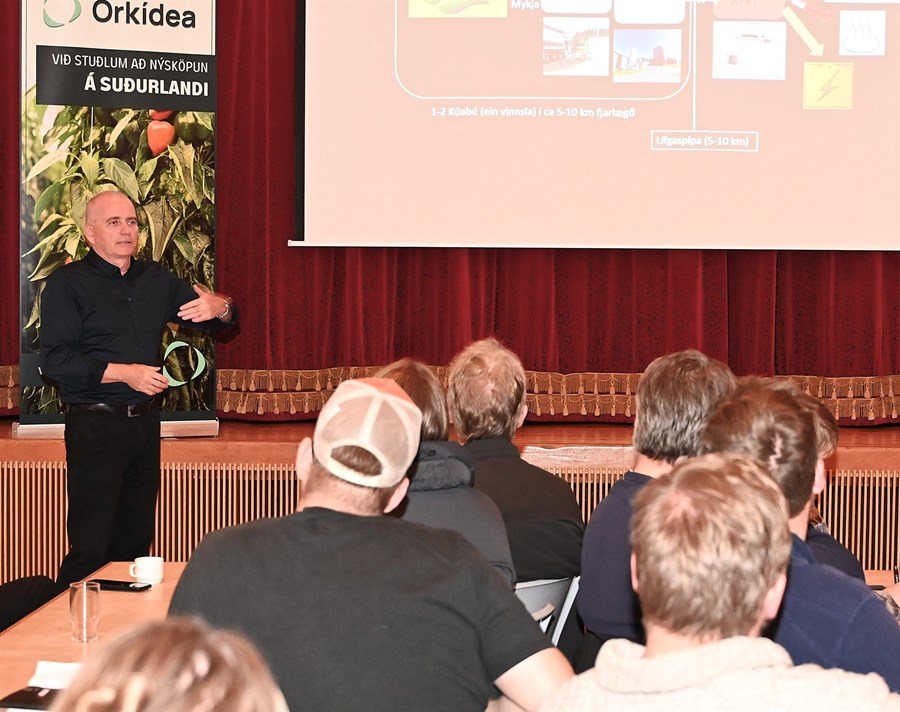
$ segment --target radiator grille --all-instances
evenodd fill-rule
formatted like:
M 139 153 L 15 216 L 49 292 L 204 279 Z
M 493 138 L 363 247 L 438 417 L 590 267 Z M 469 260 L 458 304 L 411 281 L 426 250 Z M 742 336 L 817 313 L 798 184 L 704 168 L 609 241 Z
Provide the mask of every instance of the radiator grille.
M 897 516 L 900 511 L 900 472 L 845 470 L 830 472 L 826 487 L 819 499 L 820 510 L 833 535 L 855 554 L 861 561 L 864 569 L 890 569 L 900 561 L 900 523 Z
M 205 534 L 216 529 L 264 517 L 279 517 L 295 510 L 300 489 L 291 464 L 163 463 L 161 490 L 157 513 L 155 552 L 169 560 L 186 560 Z M 5 525 L 0 532 L 0 582 L 35 573 L 54 576 L 66 548 L 65 519 L 65 462 L 0 462 L 0 511 Z M 820 497 L 820 509 L 835 536 L 859 557 L 865 569 L 891 569 L 900 556 L 900 472 L 847 470 L 830 472 L 827 488 Z M 570 467 L 548 468 L 571 484 L 587 522 L 594 508 L 626 470 L 618 468 Z
M 0 582 L 34 574 L 46 574 L 54 579 L 64 551 L 66 504 L 64 462 L 0 462 L 0 509 L 4 524 L 0 536 Z
M 296 510 L 299 493 L 299 484 L 292 465 L 262 464 L 209 464 L 167 463 L 163 467 L 160 495 L 157 510 L 155 546 L 156 552 L 167 560 L 186 561 L 205 534 L 216 529 L 261 518 L 282 516 Z

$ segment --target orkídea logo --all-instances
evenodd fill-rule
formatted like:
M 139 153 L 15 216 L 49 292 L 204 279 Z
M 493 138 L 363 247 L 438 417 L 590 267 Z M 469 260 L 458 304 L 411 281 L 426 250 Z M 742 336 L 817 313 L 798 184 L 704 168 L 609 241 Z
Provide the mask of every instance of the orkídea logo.
M 44 0 L 43 13 L 43 20 L 46 26 L 50 28 L 57 28 L 72 23 L 81 15 L 82 9 L 80 0 Z M 65 18 L 68 13 L 68 19 L 56 19 L 59 18 Z
M 92 7 L 93 18 L 100 23 L 111 22 L 115 24 L 138 25 L 144 25 L 192 28 L 196 28 L 196 16 L 193 11 L 187 10 L 182 12 L 176 9 L 166 9 L 164 2 L 148 7 L 150 3 L 146 0 L 133 3 L 129 0 L 124 3 L 114 3 L 107 0 L 95 0 Z

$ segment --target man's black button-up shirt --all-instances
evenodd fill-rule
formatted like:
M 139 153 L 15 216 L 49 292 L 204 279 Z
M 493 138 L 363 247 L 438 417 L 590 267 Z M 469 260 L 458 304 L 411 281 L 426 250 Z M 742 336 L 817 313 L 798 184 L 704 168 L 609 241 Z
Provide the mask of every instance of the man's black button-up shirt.
M 62 402 L 70 403 L 95 403 L 130 404 L 145 401 L 147 396 L 134 390 L 125 383 L 100 383 L 108 363 L 135 363 L 156 366 L 161 362 L 161 335 L 167 322 L 178 322 L 194 328 L 215 329 L 221 324 L 216 319 L 197 324 L 180 320 L 176 314 L 182 305 L 197 298 L 191 286 L 155 262 L 132 259 L 131 267 L 125 274 L 91 250 L 85 258 L 58 269 L 49 277 L 41 298 L 40 367 L 42 374 L 58 383 Z

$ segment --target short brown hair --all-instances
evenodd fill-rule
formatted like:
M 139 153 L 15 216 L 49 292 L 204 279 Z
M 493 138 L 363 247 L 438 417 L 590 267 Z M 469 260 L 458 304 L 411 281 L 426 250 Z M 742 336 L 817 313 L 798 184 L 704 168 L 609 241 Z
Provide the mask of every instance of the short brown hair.
M 800 392 L 789 382 L 754 377 L 742 378 L 735 392 L 723 401 L 712 415 L 703 434 L 704 449 L 708 452 L 736 452 L 752 457 L 765 467 L 780 487 L 787 500 L 791 517 L 797 515 L 811 499 L 818 457 L 813 417 L 801 401 Z
M 404 357 L 384 367 L 375 374 L 375 378 L 389 378 L 398 383 L 422 412 L 423 418 L 421 440 L 426 441 L 440 441 L 447 440 L 449 435 L 449 416 L 444 391 L 432 369 L 420 361 Z
M 512 438 L 515 433 L 519 411 L 525 400 L 526 377 L 524 369 L 518 357 L 493 337 L 469 344 L 450 364 L 448 398 L 449 410 L 461 441 L 500 437 Z
M 252 644 L 239 634 L 213 629 L 196 619 L 169 618 L 133 628 L 90 657 L 67 689 L 61 692 L 50 709 L 68 712 L 139 712 L 161 710 L 172 712 L 287 712 L 287 706 L 265 663 Z
M 798 403 L 810 414 L 813 420 L 818 458 L 825 459 L 834 453 L 837 447 L 839 431 L 837 421 L 822 401 L 799 389 L 794 382 L 786 379 L 771 379 L 771 387 L 784 390 L 796 398 Z
M 791 545 L 785 501 L 774 482 L 752 459 L 739 455 L 706 455 L 677 465 L 672 472 L 646 484 L 634 499 L 631 539 L 644 621 L 681 634 L 699 637 L 723 638 L 750 633 L 760 621 L 766 594 L 788 567 Z
M 722 399 L 735 389 L 736 378 L 727 365 L 696 350 L 684 350 L 654 359 L 642 374 L 637 390 L 637 414 L 632 442 L 636 451 L 649 458 L 674 464 L 679 458 L 694 456 L 700 452 L 701 434 L 711 413 Z
M 313 493 L 324 493 L 344 503 L 360 514 L 369 515 L 379 515 L 383 513 L 399 483 L 391 487 L 368 487 L 349 482 L 328 471 L 319 461 L 314 458 L 309 475 L 303 485 L 303 494 L 307 496 Z M 374 476 L 381 472 L 381 465 L 373 454 L 357 446 L 343 446 L 334 450 L 332 454 L 333 458 L 360 473 L 366 473 Z

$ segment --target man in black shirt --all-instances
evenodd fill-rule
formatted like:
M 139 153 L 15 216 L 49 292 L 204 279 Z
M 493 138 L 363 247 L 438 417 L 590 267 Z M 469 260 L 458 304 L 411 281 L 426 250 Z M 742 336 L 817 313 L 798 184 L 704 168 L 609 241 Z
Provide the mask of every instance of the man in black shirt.
M 154 262 L 133 259 L 139 235 L 135 207 L 127 196 L 113 189 L 94 196 L 86 205 L 84 234 L 92 249 L 85 258 L 60 268 L 49 278 L 42 294 L 40 372 L 57 384 L 66 413 L 67 489 L 69 502 L 67 526 L 70 549 L 60 568 L 58 582 L 61 586 L 84 577 L 110 560 L 129 560 L 148 553 L 153 537 L 155 503 L 159 486 L 159 414 L 155 398 L 169 386 L 160 366 L 161 336 L 165 323 L 173 321 L 213 330 L 233 321 L 231 298 L 189 285 Z
M 448 407 L 460 441 L 475 465 L 474 488 L 488 495 L 498 507 L 505 523 L 518 582 L 542 579 L 573 577 L 579 575 L 584 524 L 574 492 L 566 481 L 523 460 L 512 439 L 526 417 L 526 374 L 518 357 L 494 338 L 488 338 L 471 344 L 455 357 L 449 369 Z

